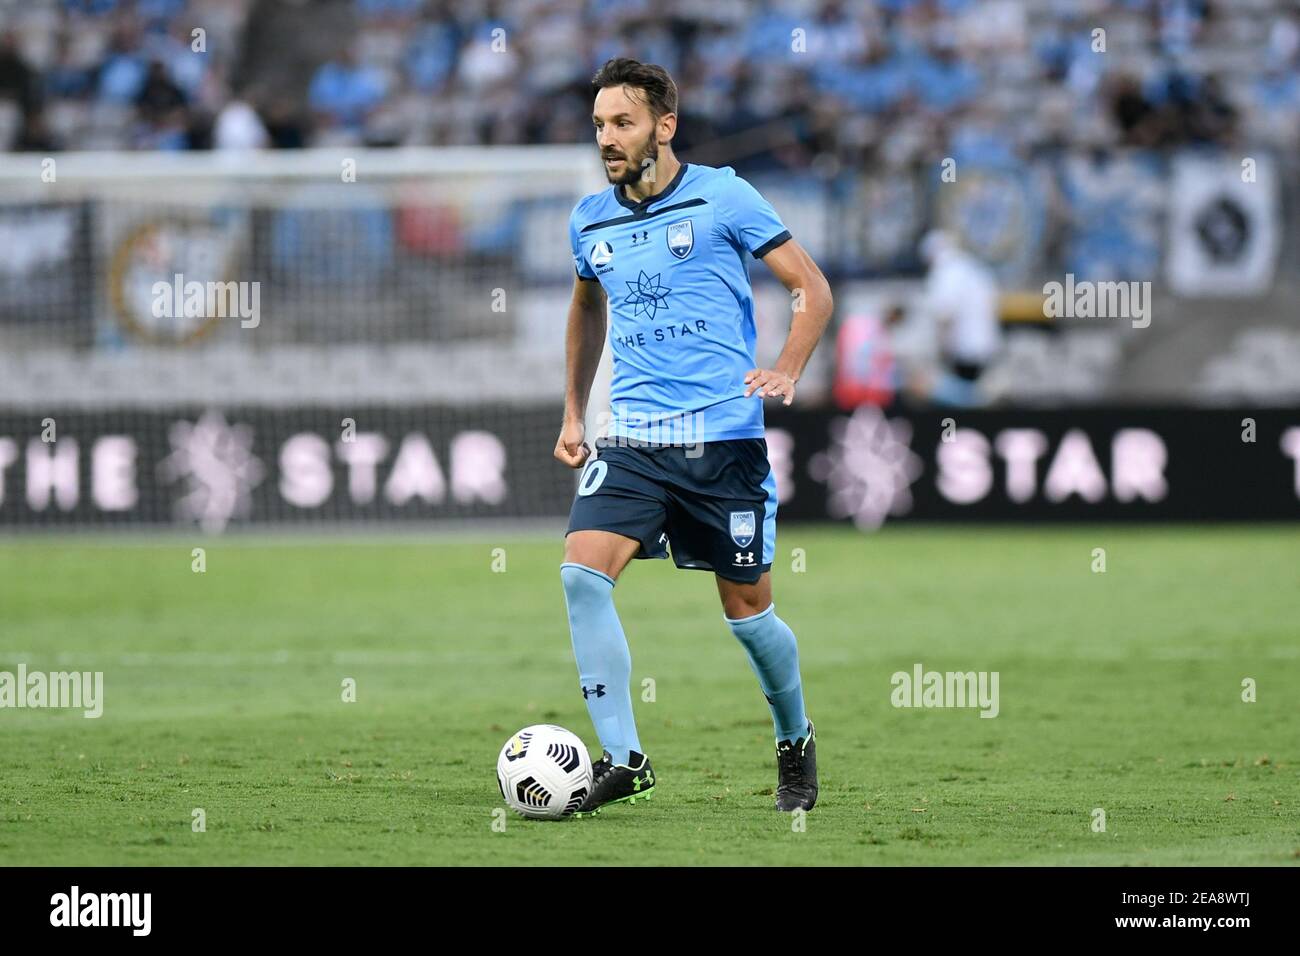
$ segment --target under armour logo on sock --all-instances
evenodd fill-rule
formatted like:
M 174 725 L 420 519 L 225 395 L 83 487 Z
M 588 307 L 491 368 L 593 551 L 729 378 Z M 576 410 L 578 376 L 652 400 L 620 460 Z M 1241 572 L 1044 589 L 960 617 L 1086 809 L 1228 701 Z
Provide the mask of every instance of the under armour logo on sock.
M 594 694 L 597 698 L 605 696 L 605 684 L 597 684 L 594 689 L 590 689 L 584 686 L 582 688 L 582 692 L 585 699 Z

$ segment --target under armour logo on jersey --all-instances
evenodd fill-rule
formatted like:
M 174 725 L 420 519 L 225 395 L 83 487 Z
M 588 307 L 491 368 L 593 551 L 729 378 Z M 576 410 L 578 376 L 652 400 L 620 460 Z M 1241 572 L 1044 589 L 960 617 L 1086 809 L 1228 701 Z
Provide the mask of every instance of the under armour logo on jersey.
M 634 232 L 632 235 L 632 245 L 635 246 L 640 243 L 644 243 L 648 238 L 648 231 L 644 231 L 639 234 Z
M 593 690 L 584 686 L 582 689 L 584 699 L 588 698 L 590 695 L 594 695 L 599 698 L 605 696 L 605 687 L 606 685 L 598 683 Z
M 735 559 L 733 563 L 736 566 L 755 566 L 754 552 L 750 551 L 748 552 L 739 552 L 735 553 Z

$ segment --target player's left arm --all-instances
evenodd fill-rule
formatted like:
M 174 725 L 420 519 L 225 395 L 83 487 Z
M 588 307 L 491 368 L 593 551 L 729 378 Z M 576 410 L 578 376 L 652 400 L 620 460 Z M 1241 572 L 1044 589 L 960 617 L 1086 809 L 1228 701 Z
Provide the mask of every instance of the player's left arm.
M 746 398 L 757 391 L 758 397 L 783 396 L 785 405 L 791 405 L 795 392 L 795 386 L 825 330 L 833 310 L 833 300 L 829 283 L 815 262 L 792 237 L 765 254 L 762 260 L 792 295 L 793 318 L 786 342 L 774 366 L 768 369 L 754 368 L 745 375 Z

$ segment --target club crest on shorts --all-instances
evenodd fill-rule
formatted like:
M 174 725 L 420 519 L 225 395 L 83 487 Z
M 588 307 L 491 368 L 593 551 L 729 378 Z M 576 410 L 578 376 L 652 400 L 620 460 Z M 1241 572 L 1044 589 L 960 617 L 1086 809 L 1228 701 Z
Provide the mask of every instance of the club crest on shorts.
M 730 535 L 737 546 L 743 548 L 749 545 L 755 534 L 755 511 L 730 511 Z
M 685 259 L 693 247 L 693 229 L 691 220 L 687 219 L 668 225 L 666 231 L 667 244 L 670 251 L 677 259 Z

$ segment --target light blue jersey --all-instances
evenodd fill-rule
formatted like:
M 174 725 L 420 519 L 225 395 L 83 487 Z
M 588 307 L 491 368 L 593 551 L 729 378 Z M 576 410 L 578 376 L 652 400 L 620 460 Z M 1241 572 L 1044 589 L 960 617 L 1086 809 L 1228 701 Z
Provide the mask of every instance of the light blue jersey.
M 667 189 L 639 203 L 628 199 L 619 185 L 581 199 L 570 217 L 570 243 L 578 276 L 601 283 L 609 302 L 613 370 L 610 435 L 654 443 L 692 443 L 764 436 L 762 398 L 745 397 L 744 374 L 756 366 L 754 301 L 748 273 L 748 256 L 760 258 L 792 237 L 770 204 L 730 167 L 717 168 L 683 163 Z

